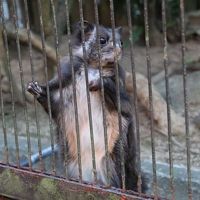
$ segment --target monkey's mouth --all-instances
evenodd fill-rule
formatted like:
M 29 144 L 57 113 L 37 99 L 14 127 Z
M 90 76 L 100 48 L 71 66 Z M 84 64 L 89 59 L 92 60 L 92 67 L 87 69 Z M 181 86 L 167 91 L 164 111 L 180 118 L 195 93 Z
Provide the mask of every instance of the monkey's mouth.
M 108 61 L 107 63 L 108 65 L 112 65 L 116 62 L 112 61 Z
M 116 55 L 118 56 L 114 55 L 112 55 L 110 56 L 102 57 L 101 60 L 102 65 L 111 66 L 112 66 L 121 59 L 121 55 Z
M 115 63 L 116 62 L 120 60 L 122 55 L 121 49 L 119 52 L 119 50 L 108 54 L 104 53 L 101 58 L 101 63 L 107 66 L 111 66 L 112 64 L 112 67 Z
M 107 51 L 102 51 L 100 57 L 100 61 L 97 57 L 97 59 L 91 59 L 89 60 L 89 64 L 93 65 L 93 67 L 98 67 L 99 65 L 99 64 L 103 67 L 113 68 L 115 64 L 116 63 L 121 59 L 122 53 L 121 49 L 120 48 L 116 48 L 114 51 L 113 48 L 111 52 L 111 50 Z

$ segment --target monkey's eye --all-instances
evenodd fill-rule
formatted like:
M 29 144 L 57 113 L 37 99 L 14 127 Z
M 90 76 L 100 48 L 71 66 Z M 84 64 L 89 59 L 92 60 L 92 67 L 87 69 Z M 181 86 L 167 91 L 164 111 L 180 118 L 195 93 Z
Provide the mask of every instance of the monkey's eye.
M 100 37 L 100 44 L 104 45 L 104 44 L 108 43 L 107 42 L 106 38 L 102 37 Z

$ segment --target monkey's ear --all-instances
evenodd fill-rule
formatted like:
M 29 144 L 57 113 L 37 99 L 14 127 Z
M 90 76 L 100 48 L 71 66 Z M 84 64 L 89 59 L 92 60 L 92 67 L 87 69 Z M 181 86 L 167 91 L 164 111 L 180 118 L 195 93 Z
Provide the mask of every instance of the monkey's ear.
M 93 31 L 94 27 L 94 25 L 85 20 L 84 21 L 84 25 L 83 23 L 84 27 L 84 32 L 87 33 Z
M 89 31 L 90 32 L 94 29 L 94 25 L 85 20 L 83 22 L 83 26 L 84 32 L 86 35 Z M 73 33 L 77 33 L 77 32 L 81 33 L 81 21 L 77 22 L 73 27 Z
M 120 36 L 122 33 L 122 27 L 119 27 L 115 28 L 115 30 Z

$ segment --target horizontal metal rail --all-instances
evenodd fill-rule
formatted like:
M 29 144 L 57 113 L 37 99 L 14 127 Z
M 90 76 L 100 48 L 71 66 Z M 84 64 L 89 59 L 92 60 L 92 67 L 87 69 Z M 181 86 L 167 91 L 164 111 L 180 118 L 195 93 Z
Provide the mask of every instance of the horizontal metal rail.
M 63 178 L 57 177 L 51 175 L 47 175 L 43 173 L 32 172 L 1 164 L 0 165 L 0 184 L 1 182 L 0 193 L 1 195 L 17 199 L 41 199 L 45 200 L 54 199 L 74 199 L 78 200 L 87 199 L 93 200 L 91 199 L 102 200 L 100 199 L 112 200 L 123 200 L 143 200 L 148 199 L 150 200 L 154 198 L 146 195 L 137 196 L 137 194 L 132 192 L 128 193 L 124 193 L 118 189 L 107 189 L 91 185 L 74 182 L 69 181 Z

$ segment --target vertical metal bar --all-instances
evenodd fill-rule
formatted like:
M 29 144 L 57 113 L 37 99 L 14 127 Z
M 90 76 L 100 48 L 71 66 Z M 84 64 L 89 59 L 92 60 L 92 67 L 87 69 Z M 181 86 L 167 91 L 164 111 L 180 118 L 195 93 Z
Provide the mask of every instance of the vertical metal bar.
M 149 99 L 149 103 L 150 121 L 150 126 L 151 138 L 152 152 L 153 178 L 153 187 L 155 198 L 156 199 L 158 199 L 157 183 L 156 166 L 156 157 L 155 150 L 154 131 L 154 126 L 153 117 L 154 113 L 153 108 L 153 103 L 152 88 L 151 71 L 151 67 L 150 52 L 149 34 L 148 9 L 148 1 L 146 0 L 144 0 L 144 12 L 145 30 L 145 34 L 146 52 L 147 67 L 148 81 Z
M 27 137 L 28 151 L 29 169 L 31 170 L 32 169 L 31 154 L 31 147 L 30 138 L 29 125 L 28 121 L 27 106 L 25 94 L 25 90 L 24 79 L 22 63 L 21 52 L 19 39 L 18 28 L 18 21 L 17 23 L 18 17 L 16 11 L 16 5 L 14 0 L 12 0 L 13 8 L 13 13 L 12 17 L 14 22 L 15 30 L 16 43 L 17 47 L 18 58 L 19 66 L 20 78 L 22 91 L 22 95 L 24 106 L 24 111 L 26 126 L 26 133 Z
M 138 174 L 138 192 L 141 193 L 141 186 L 142 182 L 141 175 L 141 164 L 140 147 L 140 131 L 139 122 L 138 109 L 137 94 L 136 77 L 136 71 L 134 57 L 134 48 L 133 39 L 132 34 L 133 36 L 133 31 L 131 15 L 131 5 L 130 0 L 126 0 L 127 9 L 127 13 L 129 32 L 129 39 L 131 46 L 131 50 L 130 54 L 131 58 L 131 65 L 133 81 L 133 91 L 134 89 L 133 96 L 133 104 L 134 108 L 136 130 L 137 140 L 137 147 L 138 151 L 135 153 L 137 153 L 138 163 L 138 169 L 139 167 Z M 135 129 L 133 130 L 134 132 L 135 130 Z
M 49 124 L 50 130 L 51 146 L 52 152 L 51 163 L 52 173 L 55 174 L 56 174 L 55 161 L 55 157 L 54 140 L 53 130 L 52 117 L 51 109 L 50 98 L 50 94 L 48 80 L 48 75 L 47 62 L 47 58 L 45 44 L 45 39 L 44 30 L 42 14 L 42 9 L 41 0 L 37 0 L 39 12 L 40 22 L 40 29 L 42 44 L 43 59 L 44 65 L 45 75 L 47 90 L 48 109 L 49 115 Z
M 4 105 L 4 103 L 2 91 L 2 84 L 0 79 L 0 93 L 1 113 L 2 123 L 2 127 L 4 138 L 4 148 L 5 160 L 6 164 L 9 164 L 8 147 L 7 136 L 6 124 L 5 121 Z M 0 65 L 0 77 L 2 77 L 2 73 L 1 71 L 2 65 Z
M 181 33 L 181 37 L 182 41 L 181 45 L 182 57 L 182 61 L 183 79 L 184 95 L 184 99 L 185 123 L 186 141 L 187 159 L 187 166 L 188 184 L 188 199 L 192 200 L 192 194 L 191 177 L 191 170 L 190 151 L 190 142 L 189 123 L 189 114 L 188 101 L 188 97 L 187 78 L 187 72 L 185 60 L 186 43 L 185 38 L 185 19 L 184 8 L 185 8 L 184 4 L 184 0 L 180 0 L 180 7 Z
M 77 149 L 78 161 L 79 177 L 79 181 L 82 182 L 82 175 L 81 152 L 80 135 L 79 125 L 78 112 L 77 100 L 76 93 L 76 87 L 75 74 L 73 65 L 73 61 L 72 48 L 70 37 L 71 37 L 70 23 L 69 16 L 69 7 L 68 0 L 65 0 L 66 11 L 67 23 L 67 28 L 68 42 L 69 52 L 70 60 L 70 64 L 72 69 L 72 73 L 73 91 L 73 99 L 75 114 L 75 124 L 77 140 Z
M 4 15 L 4 11 L 2 5 L 3 4 L 2 0 L 1 1 L 2 19 L 3 29 L 3 33 L 5 41 L 6 57 L 6 68 L 8 76 L 10 89 L 11 93 L 12 109 L 12 114 L 14 125 L 14 134 L 15 138 L 16 154 L 16 161 L 18 169 L 20 167 L 19 156 L 19 148 L 18 135 L 17 128 L 16 113 L 15 106 L 14 93 L 13 78 L 10 63 L 10 57 L 8 43 L 7 33 L 5 21 Z
M 5 157 L 5 163 L 8 164 L 9 164 L 8 147 L 7 136 L 7 132 L 5 120 L 4 105 L 3 93 L 2 88 L 2 81 L 1 81 L 3 65 L 5 65 L 5 55 L 2 51 L 2 57 L 1 55 L 2 59 L 0 65 L 0 97 L 1 111 L 2 127 L 4 138 L 4 156 L 3 160 Z M 3 39 L 2 28 L 0 28 L 0 36 L 2 40 L 2 44 L 1 44 L 2 46 L 1 48 L 4 52 Z M 2 13 L 2 8 L 0 4 L 0 19 L 1 19 L 3 14 Z
M 120 91 L 119 70 L 119 66 L 117 61 L 115 57 L 114 60 L 115 67 L 116 85 L 117 102 L 118 118 L 119 125 L 120 143 L 120 150 L 121 168 L 121 174 L 122 188 L 123 190 L 127 189 L 125 187 L 125 169 L 124 156 L 123 145 L 122 141 L 123 137 L 122 128 L 121 104 L 120 99 Z M 112 32 L 113 42 L 114 48 L 116 48 L 115 33 L 115 26 L 114 9 L 113 0 L 110 0 L 110 10 L 111 18 Z
M 33 59 L 32 50 L 31 35 L 30 24 L 28 12 L 28 7 L 27 0 L 24 0 L 25 11 L 25 15 L 26 29 L 28 37 L 29 54 L 31 69 L 31 73 L 32 81 L 34 81 L 34 74 Z M 44 171 L 44 167 L 45 168 L 42 156 L 42 147 L 41 142 L 40 127 L 38 117 L 38 109 L 35 95 L 34 97 L 34 104 L 35 114 L 36 126 L 38 142 L 38 149 L 40 165 L 40 170 L 43 171 Z
M 102 108 L 103 119 L 104 133 L 104 141 L 105 145 L 106 161 L 107 177 L 108 181 L 108 185 L 110 185 L 111 179 L 110 181 L 111 177 L 110 171 L 109 160 L 108 144 L 107 127 L 106 121 L 105 104 L 104 88 L 103 81 L 103 76 L 102 71 L 103 73 L 103 68 L 101 64 L 101 58 L 100 53 L 101 55 L 100 49 L 100 45 L 99 40 L 100 42 L 99 29 L 99 16 L 98 11 L 97 0 L 94 0 L 95 19 L 96 26 L 97 44 L 98 50 L 99 68 L 100 77 L 101 85 L 101 90 Z
M 168 130 L 168 139 L 169 157 L 169 169 L 170 181 L 171 199 L 175 199 L 174 178 L 173 173 L 173 164 L 172 145 L 172 138 L 171 125 L 171 121 L 170 102 L 170 97 L 169 84 L 169 80 L 168 65 L 169 67 L 168 60 L 168 47 L 167 36 L 166 17 L 166 0 L 162 0 L 162 19 L 163 37 L 164 42 L 163 53 L 163 61 L 165 73 L 165 77 L 166 93 L 167 111 Z
M 95 155 L 94 141 L 93 130 L 92 118 L 91 105 L 90 96 L 88 86 L 88 73 L 86 57 L 85 39 L 84 30 L 84 26 L 83 11 L 83 7 L 82 0 L 79 0 L 79 9 L 80 13 L 81 27 L 81 33 L 83 50 L 84 64 L 84 68 L 86 84 L 87 95 L 88 111 L 89 118 L 90 136 L 91 140 L 92 158 L 93 171 L 94 177 L 94 181 L 97 182 L 96 162 Z
M 59 86 L 60 100 L 60 104 L 61 118 L 61 127 L 64 127 L 65 122 L 64 121 L 64 109 L 63 93 L 62 89 L 61 74 L 60 58 L 59 51 L 58 33 L 57 28 L 57 23 L 56 19 L 55 8 L 54 1 L 52 0 L 50 0 L 52 11 L 53 16 L 53 20 L 54 38 L 55 42 L 56 56 L 56 61 L 57 71 L 59 82 Z M 64 153 L 65 175 L 68 176 L 66 162 L 67 164 L 67 157 L 66 140 L 66 135 L 64 132 L 63 136 L 61 134 L 60 136 L 60 145 L 62 141 L 63 143 Z M 64 143 L 62 140 L 64 139 Z M 62 139 L 61 137 L 62 136 Z

